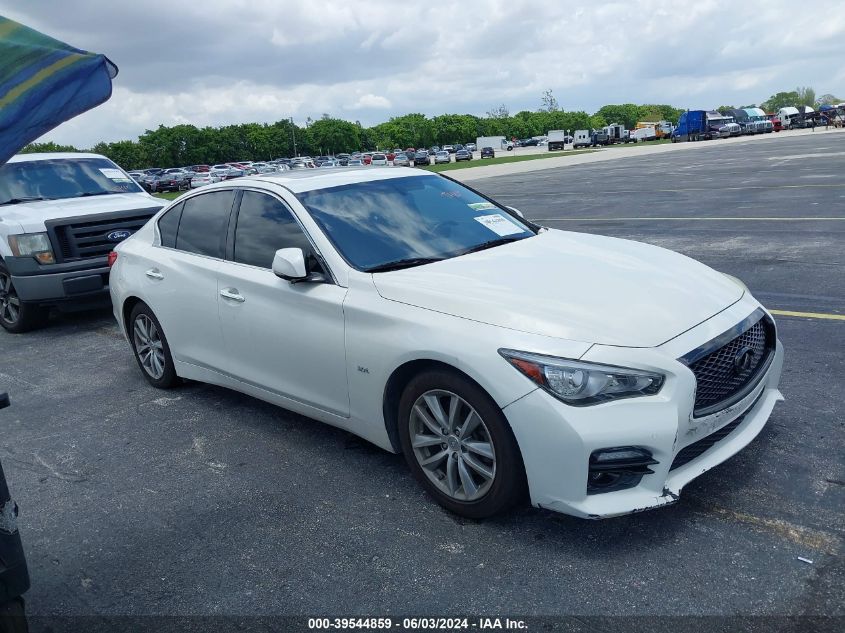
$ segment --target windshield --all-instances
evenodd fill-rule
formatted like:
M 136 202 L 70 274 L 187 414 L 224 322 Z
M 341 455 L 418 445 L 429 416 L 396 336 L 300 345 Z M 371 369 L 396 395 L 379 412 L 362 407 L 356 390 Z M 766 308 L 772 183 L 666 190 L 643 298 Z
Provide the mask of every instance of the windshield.
M 10 163 L 0 166 L 0 204 L 6 204 L 15 200 L 57 199 L 79 197 L 86 195 L 100 195 L 143 191 L 133 180 L 107 159 L 97 158 L 57 158 L 45 160 L 36 160 Z
M 422 259 L 429 260 L 450 258 L 493 241 L 519 239 L 533 236 L 534 232 L 525 224 L 508 212 L 459 184 L 437 176 L 413 176 L 360 183 L 300 193 L 298 198 L 349 264 L 357 269 L 366 271 L 393 262 Z

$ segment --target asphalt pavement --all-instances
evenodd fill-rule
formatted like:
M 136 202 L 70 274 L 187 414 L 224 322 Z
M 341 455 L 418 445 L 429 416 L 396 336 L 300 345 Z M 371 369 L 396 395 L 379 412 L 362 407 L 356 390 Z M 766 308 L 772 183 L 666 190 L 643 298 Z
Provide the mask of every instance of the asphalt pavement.
M 22 511 L 20 523 L 34 584 L 27 597 L 30 614 L 377 615 L 425 614 L 618 615 L 845 615 L 845 568 L 842 557 L 845 534 L 845 368 L 845 321 L 830 317 L 845 314 L 845 133 L 777 139 L 731 145 L 712 140 L 710 147 L 489 178 L 471 184 L 547 226 L 639 240 L 677 250 L 738 277 L 770 308 L 817 316 L 776 318 L 787 355 L 781 388 L 785 396 L 761 435 L 743 452 L 689 484 L 675 506 L 595 523 L 524 507 L 494 520 L 475 522 L 452 516 L 429 500 L 413 480 L 400 456 L 388 454 L 350 435 L 232 391 L 193 383 L 169 392 L 156 391 L 145 383 L 108 311 L 54 317 L 48 329 L 19 337 L 0 332 L 0 390 L 9 389 L 14 406 L 0 414 L 0 458 Z

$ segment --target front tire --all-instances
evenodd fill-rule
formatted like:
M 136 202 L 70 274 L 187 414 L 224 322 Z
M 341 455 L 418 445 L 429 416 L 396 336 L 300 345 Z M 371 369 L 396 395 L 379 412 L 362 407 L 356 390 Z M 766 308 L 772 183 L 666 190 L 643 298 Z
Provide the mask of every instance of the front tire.
M 167 339 L 159 322 L 149 306 L 141 302 L 134 307 L 131 313 L 128 325 L 129 336 L 134 354 L 140 369 L 149 383 L 156 388 L 167 389 L 176 385 L 179 381 L 175 368 Z
M 524 466 L 515 438 L 501 409 L 479 386 L 456 372 L 437 370 L 422 373 L 412 379 L 405 389 L 399 403 L 399 437 L 405 458 L 415 478 L 440 505 L 457 514 L 472 519 L 482 519 L 501 513 L 521 501 L 526 489 Z
M 10 333 L 23 333 L 46 326 L 49 316 L 49 309 L 35 304 L 22 302 L 19 297 L 12 281 L 11 275 L 5 265 L 0 260 L 0 325 Z

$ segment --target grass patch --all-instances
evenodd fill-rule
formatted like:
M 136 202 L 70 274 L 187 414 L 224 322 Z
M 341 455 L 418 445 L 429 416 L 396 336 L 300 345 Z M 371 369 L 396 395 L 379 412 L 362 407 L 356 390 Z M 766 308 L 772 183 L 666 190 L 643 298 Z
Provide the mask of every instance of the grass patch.
M 167 200 L 173 200 L 185 192 L 157 192 L 152 194 L 155 197 Z
M 422 168 L 434 172 L 449 171 L 457 169 L 473 168 L 499 164 L 511 163 L 568 156 L 579 154 L 590 153 L 597 150 L 569 150 L 557 151 L 540 154 L 534 154 L 519 156 L 507 156 L 490 159 L 474 159 L 471 161 L 462 161 L 458 163 L 453 162 L 448 164 L 432 165 Z
M 635 143 L 626 143 L 612 145 L 606 147 L 621 148 L 638 147 L 647 146 L 651 146 L 664 144 L 671 143 L 671 139 L 660 139 L 653 141 L 642 141 Z

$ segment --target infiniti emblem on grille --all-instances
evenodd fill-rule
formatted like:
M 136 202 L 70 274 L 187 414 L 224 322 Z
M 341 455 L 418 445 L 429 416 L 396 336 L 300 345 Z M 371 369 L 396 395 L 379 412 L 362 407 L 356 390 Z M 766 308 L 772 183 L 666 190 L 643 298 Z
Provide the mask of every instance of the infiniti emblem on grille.
M 110 241 L 119 241 L 123 240 L 127 238 L 131 235 L 131 231 L 125 230 L 118 230 L 110 232 L 105 237 Z
M 738 375 L 750 369 L 754 360 L 755 352 L 751 347 L 743 347 L 736 355 L 733 360 L 733 366 L 734 372 Z

